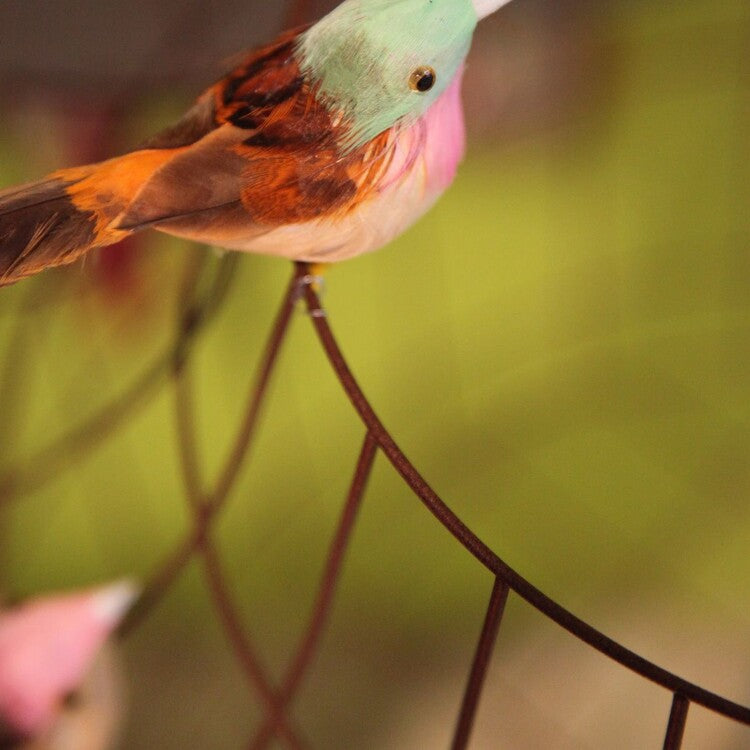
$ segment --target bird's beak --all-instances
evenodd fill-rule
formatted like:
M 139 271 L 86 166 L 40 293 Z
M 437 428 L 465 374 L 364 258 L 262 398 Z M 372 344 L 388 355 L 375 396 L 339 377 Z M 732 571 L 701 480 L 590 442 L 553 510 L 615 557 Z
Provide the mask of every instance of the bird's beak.
M 480 20 L 488 16 L 493 13 L 501 7 L 507 4 L 511 0 L 472 0 L 475 9 Z
M 98 617 L 106 626 L 114 629 L 130 608 L 140 594 L 140 588 L 133 582 L 129 580 L 123 580 L 92 591 L 92 604 Z

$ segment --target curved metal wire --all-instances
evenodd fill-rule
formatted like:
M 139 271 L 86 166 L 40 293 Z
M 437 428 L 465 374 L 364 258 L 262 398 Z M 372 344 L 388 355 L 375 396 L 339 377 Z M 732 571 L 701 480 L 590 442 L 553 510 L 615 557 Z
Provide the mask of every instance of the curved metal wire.
M 554 622 L 601 653 L 672 693 L 673 697 L 663 748 L 674 750 L 681 746 L 690 704 L 695 703 L 725 717 L 750 726 L 750 709 L 727 699 L 660 667 L 605 635 L 550 598 L 502 560 L 438 496 L 398 446 L 377 415 L 356 380 L 334 336 L 314 285 L 316 278 L 307 264 L 298 263 L 285 293 L 250 395 L 248 408 L 224 472 L 212 492 L 203 493 L 194 440 L 189 393 L 182 381 L 186 362 L 175 366 L 178 392 L 177 415 L 187 498 L 195 513 L 194 527 L 146 588 L 146 596 L 123 627 L 123 635 L 131 631 L 159 600 L 194 555 L 202 556 L 214 602 L 228 638 L 265 707 L 267 718 L 248 745 L 251 750 L 263 750 L 276 738 L 292 749 L 306 746 L 297 731 L 290 728 L 288 712 L 311 665 L 333 603 L 334 594 L 354 525 L 376 454 L 382 452 L 411 489 L 451 535 L 495 577 L 492 592 L 456 722 L 451 748 L 461 750 L 469 745 L 474 720 L 508 596 L 513 591 Z M 243 627 L 222 574 L 217 552 L 210 539 L 210 528 L 227 501 L 255 433 L 258 418 L 290 324 L 293 305 L 302 297 L 319 340 L 341 385 L 366 428 L 364 441 L 307 625 L 280 685 L 276 688 L 261 665 L 254 646 Z
M 456 721 L 451 747 L 456 750 L 467 748 L 508 596 L 514 592 L 551 620 L 604 655 L 672 693 L 673 698 L 663 745 L 668 750 L 680 748 L 691 703 L 696 703 L 720 715 L 750 726 L 750 710 L 660 667 L 605 635 L 553 600 L 508 565 L 467 526 L 434 491 L 402 451 L 376 413 L 353 374 L 337 342 L 315 288 L 315 279 L 308 264 L 296 264 L 273 324 L 233 442 L 214 486 L 206 488 L 196 441 L 190 373 L 193 351 L 201 342 L 196 333 L 213 318 L 223 302 L 235 268 L 231 262 L 216 276 L 207 293 L 199 294 L 202 266 L 189 267 L 182 291 L 174 344 L 169 350 L 169 360 L 160 367 L 171 372 L 175 388 L 176 437 L 182 462 L 185 496 L 194 517 L 191 528 L 157 570 L 141 598 L 120 628 L 120 636 L 128 636 L 161 601 L 193 557 L 202 562 L 215 610 L 232 649 L 265 712 L 265 719 L 247 746 L 252 750 L 263 750 L 276 740 L 293 750 L 309 746 L 290 717 L 291 708 L 312 665 L 328 619 L 358 513 L 377 454 L 381 451 L 414 493 L 443 526 L 475 559 L 494 575 L 492 592 Z M 323 570 L 309 617 L 282 678 L 275 685 L 232 598 L 232 589 L 225 576 L 219 551 L 212 538 L 212 527 L 229 500 L 248 457 L 283 345 L 289 332 L 294 306 L 303 298 L 312 325 L 331 366 L 365 428 L 363 443 Z M 92 438 L 82 440 L 74 430 L 62 448 L 65 459 L 59 463 L 58 471 L 79 459 L 115 430 L 130 408 L 116 407 L 118 419 L 105 420 L 106 429 L 92 430 Z
M 398 473 L 434 516 L 461 544 L 468 552 L 510 589 L 518 594 L 540 612 L 578 638 L 632 671 L 672 692 L 675 697 L 669 728 L 684 723 L 689 703 L 693 702 L 721 715 L 750 726 L 750 709 L 716 694 L 673 673 L 648 660 L 617 642 L 584 621 L 545 594 L 507 564 L 471 530 L 463 522 L 435 492 L 401 450 L 376 414 L 351 371 L 337 343 L 310 278 L 310 267 L 306 264 L 297 264 L 296 273 L 315 330 L 332 367 L 361 420 Z M 488 623 L 494 623 L 503 608 L 498 606 L 497 583 L 477 652 L 493 648 L 495 625 L 488 627 Z M 464 714 L 468 702 L 476 704 L 474 695 L 484 670 L 472 670 L 464 701 Z M 458 725 L 454 748 L 467 746 L 468 734 L 464 726 L 470 719 L 465 717 Z M 677 728 L 667 736 L 667 742 L 675 742 L 670 736 L 682 735 Z M 459 735 L 467 735 L 461 742 Z M 679 742 L 668 746 L 679 747 Z
M 195 301 L 183 320 L 183 325 L 173 341 L 154 360 L 124 391 L 81 423 L 73 426 L 22 462 L 0 471 L 0 506 L 17 501 L 30 494 L 39 490 L 84 459 L 94 450 L 112 436 L 130 419 L 156 397 L 176 363 L 185 360 L 196 340 L 221 308 L 235 276 L 238 260 L 235 254 L 228 254 L 221 259 L 208 288 L 201 299 Z M 205 264 L 201 263 L 197 273 L 205 273 Z

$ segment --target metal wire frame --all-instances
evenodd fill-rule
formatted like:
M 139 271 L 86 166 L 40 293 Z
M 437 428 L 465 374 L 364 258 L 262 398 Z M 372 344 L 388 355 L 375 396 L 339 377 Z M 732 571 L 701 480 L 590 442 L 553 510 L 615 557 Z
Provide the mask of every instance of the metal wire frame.
M 161 567 L 120 632 L 126 636 L 159 601 L 195 553 L 201 556 L 216 609 L 249 682 L 265 707 L 266 720 L 247 746 L 253 750 L 265 748 L 276 738 L 292 749 L 308 747 L 298 728 L 293 728 L 288 712 L 311 665 L 331 607 L 345 554 L 376 454 L 382 453 L 426 507 L 475 559 L 492 573 L 495 581 L 450 745 L 455 750 L 467 748 L 508 595 L 513 591 L 550 619 L 598 651 L 674 694 L 663 746 L 666 750 L 680 749 L 690 704 L 694 702 L 720 715 L 750 726 L 750 710 L 684 679 L 643 658 L 581 620 L 545 594 L 509 566 L 458 518 L 434 491 L 400 449 L 375 412 L 352 373 L 336 341 L 314 285 L 315 278 L 306 264 L 297 264 L 284 295 L 251 391 L 245 417 L 226 465 L 213 491 L 204 492 L 194 438 L 191 391 L 185 358 L 175 358 L 177 429 L 186 494 L 194 513 L 194 527 Z M 271 377 L 288 330 L 294 305 L 302 297 L 320 343 L 339 381 L 365 426 L 365 437 L 309 620 L 281 683 L 274 686 L 242 624 L 221 570 L 219 555 L 211 540 L 211 525 L 227 501 L 241 464 L 246 460 Z M 185 321 L 197 316 L 195 305 L 188 304 L 183 308 L 181 331 L 191 330 Z
M 109 437 L 171 377 L 175 386 L 175 420 L 185 496 L 192 511 L 192 527 L 158 567 L 144 593 L 118 631 L 122 638 L 133 632 L 169 592 L 174 581 L 195 556 L 200 559 L 217 614 L 248 683 L 262 705 L 266 718 L 246 747 L 259 750 L 276 740 L 293 749 L 310 746 L 290 716 L 291 707 L 312 665 L 333 602 L 344 559 L 376 455 L 382 453 L 426 507 L 459 543 L 494 576 L 492 591 L 450 744 L 454 750 L 468 747 L 487 671 L 511 590 L 570 633 L 632 671 L 670 691 L 674 695 L 663 746 L 668 750 L 680 748 L 691 703 L 696 703 L 720 715 L 750 726 L 750 710 L 684 679 L 643 658 L 581 620 L 546 595 L 509 566 L 452 512 L 405 456 L 368 401 L 340 350 L 320 301 L 308 264 L 297 264 L 284 293 L 248 396 L 244 414 L 215 486 L 206 489 L 196 446 L 191 369 L 193 348 L 227 296 L 237 268 L 236 255 L 230 255 L 222 260 L 207 284 L 204 276 L 211 270 L 205 256 L 188 265 L 180 299 L 174 344 L 115 402 L 38 453 L 43 458 L 59 455 L 36 482 L 16 468 L 0 478 L 0 503 L 17 500 L 74 464 Z M 295 306 L 302 298 L 317 336 L 341 385 L 366 429 L 361 449 L 308 621 L 279 685 L 273 683 L 235 605 L 212 534 L 213 524 L 226 506 L 243 465 L 248 461 L 263 404 L 292 320 Z
M 494 645 L 509 591 L 515 592 L 540 612 L 573 635 L 630 670 L 670 691 L 674 696 L 664 743 L 665 750 L 675 750 L 681 747 L 690 702 L 696 703 L 722 716 L 750 726 L 750 708 L 733 702 L 684 679 L 648 660 L 615 641 L 582 620 L 546 595 L 508 565 L 475 534 L 461 520 L 433 490 L 401 450 L 377 416 L 352 373 L 337 343 L 313 285 L 305 282 L 309 279 L 309 267 L 299 263 L 295 274 L 303 288 L 304 298 L 318 337 L 342 386 L 364 424 L 394 468 L 427 508 L 467 551 L 496 577 L 471 671 L 467 683 L 452 744 L 454 750 L 467 747 L 486 670 Z

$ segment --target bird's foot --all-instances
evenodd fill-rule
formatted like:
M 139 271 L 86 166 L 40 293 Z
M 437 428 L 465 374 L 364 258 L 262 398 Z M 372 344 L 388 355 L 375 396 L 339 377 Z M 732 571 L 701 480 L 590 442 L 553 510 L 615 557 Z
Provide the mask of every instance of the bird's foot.
M 310 264 L 308 267 L 308 272 L 299 278 L 300 295 L 302 294 L 304 286 L 309 286 L 319 299 L 325 294 L 325 279 L 322 273 L 327 269 L 327 264 Z M 309 313 L 313 318 L 322 318 L 326 317 L 326 311 L 320 306 L 316 309 L 310 310 Z

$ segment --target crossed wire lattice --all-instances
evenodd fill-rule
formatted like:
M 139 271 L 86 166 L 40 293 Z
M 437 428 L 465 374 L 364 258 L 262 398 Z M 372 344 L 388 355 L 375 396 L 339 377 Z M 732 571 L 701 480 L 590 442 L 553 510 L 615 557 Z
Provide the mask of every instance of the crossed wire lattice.
M 511 568 L 470 529 L 434 491 L 401 450 L 376 413 L 355 378 L 335 338 L 315 287 L 315 279 L 308 264 L 296 263 L 268 337 L 235 438 L 216 483 L 207 490 L 196 449 L 195 405 L 191 376 L 191 353 L 200 333 L 222 307 L 237 268 L 238 256 L 230 253 L 220 261 L 208 285 L 204 284 L 208 263 L 204 255 L 189 263 L 179 299 L 178 328 L 174 343 L 117 400 L 40 451 L 23 467 L 16 467 L 0 477 L 0 505 L 41 488 L 114 433 L 170 379 L 174 382 L 176 431 L 185 496 L 192 513 L 192 526 L 158 568 L 119 630 L 122 639 L 133 632 L 170 591 L 173 583 L 195 557 L 200 560 L 210 595 L 237 660 L 263 708 L 266 717 L 246 747 L 259 750 L 277 739 L 292 750 L 310 746 L 289 712 L 310 669 L 330 612 L 346 553 L 376 455 L 380 452 L 440 524 L 494 577 L 484 622 L 477 642 L 451 742 L 453 750 L 468 748 L 474 721 L 508 597 L 512 591 L 545 616 L 599 652 L 673 694 L 663 747 L 667 750 L 680 749 L 691 702 L 722 716 L 750 726 L 750 710 L 672 673 L 621 645 L 568 611 Z M 281 681 L 275 685 L 242 621 L 225 578 L 221 557 L 212 537 L 214 524 L 226 505 L 241 469 L 249 455 L 268 388 L 288 332 L 295 307 L 302 300 L 317 337 L 338 380 L 364 426 L 362 444 L 307 623 Z M 34 306 L 39 287 L 31 286 L 26 306 Z

